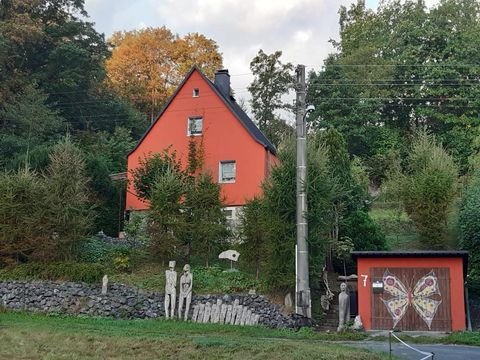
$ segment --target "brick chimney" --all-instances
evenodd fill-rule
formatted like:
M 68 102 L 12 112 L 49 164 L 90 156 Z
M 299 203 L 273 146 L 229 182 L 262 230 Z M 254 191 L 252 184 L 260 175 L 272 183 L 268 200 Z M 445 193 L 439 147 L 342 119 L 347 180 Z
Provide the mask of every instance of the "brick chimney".
M 228 98 L 230 95 L 230 76 L 228 70 L 229 69 L 220 69 L 222 70 L 217 70 L 215 74 L 215 79 L 214 83 L 215 85 L 224 96 Z

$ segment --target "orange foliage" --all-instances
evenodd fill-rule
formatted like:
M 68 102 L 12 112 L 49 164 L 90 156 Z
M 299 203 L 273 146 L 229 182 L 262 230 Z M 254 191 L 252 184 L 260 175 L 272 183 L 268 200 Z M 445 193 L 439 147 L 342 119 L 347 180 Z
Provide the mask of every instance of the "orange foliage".
M 218 46 L 215 41 L 197 33 L 190 33 L 182 37 L 172 33 L 167 27 L 150 28 L 125 32 L 115 32 L 109 41 L 113 46 L 112 56 L 106 63 L 108 78 L 108 84 L 116 93 L 129 101 L 141 111 L 153 118 L 160 110 L 193 65 L 197 65 L 208 77 L 212 78 L 216 69 L 222 68 L 222 57 L 218 50 Z

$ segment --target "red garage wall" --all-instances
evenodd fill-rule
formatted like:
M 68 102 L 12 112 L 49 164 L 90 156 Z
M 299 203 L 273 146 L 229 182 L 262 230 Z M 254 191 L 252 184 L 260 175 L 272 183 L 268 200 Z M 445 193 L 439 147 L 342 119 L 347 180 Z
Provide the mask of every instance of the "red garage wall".
M 451 315 L 451 327 L 452 331 L 461 331 L 466 329 L 465 312 L 464 286 L 463 261 L 461 257 L 436 257 L 430 258 L 426 257 L 416 258 L 382 258 L 376 257 L 374 258 L 362 257 L 357 258 L 358 280 L 358 300 L 359 314 L 366 330 L 372 330 L 371 314 L 372 304 L 372 289 L 371 268 L 449 268 L 450 276 L 450 293 Z M 365 274 L 368 277 L 364 285 Z

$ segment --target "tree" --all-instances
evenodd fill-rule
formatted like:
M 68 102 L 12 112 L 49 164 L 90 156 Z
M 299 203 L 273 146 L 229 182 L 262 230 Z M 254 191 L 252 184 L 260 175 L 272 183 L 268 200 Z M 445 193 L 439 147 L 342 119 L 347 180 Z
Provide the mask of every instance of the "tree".
M 148 233 L 151 240 L 150 245 L 150 252 L 154 259 L 159 260 L 165 264 L 170 258 L 178 256 L 181 252 L 181 248 L 187 225 L 185 217 L 184 207 L 182 203 L 182 199 L 185 195 L 186 191 L 185 185 L 178 173 L 174 172 L 171 168 L 167 168 L 165 172 L 155 178 L 151 191 L 150 200 L 150 209 L 148 223 Z
M 264 209 L 265 203 L 259 198 L 255 198 L 248 202 L 242 209 L 240 216 L 240 234 L 242 241 L 240 245 L 240 251 L 243 258 L 245 258 L 247 263 L 255 269 L 257 281 L 259 277 L 259 274 L 264 272 L 269 257 L 268 248 L 268 237 L 269 233 L 268 224 L 268 219 Z
M 221 189 L 219 184 L 214 182 L 212 176 L 207 173 L 201 173 L 197 177 L 190 179 L 184 205 L 186 210 L 185 214 L 187 218 L 189 233 L 186 238 L 187 254 L 187 259 L 189 262 L 191 253 L 195 253 L 198 258 L 204 259 L 207 267 L 212 259 L 216 258 L 217 254 L 224 248 L 228 233 L 225 215 L 222 209 L 224 205 L 221 196 Z
M 47 96 L 40 90 L 31 86 L 27 86 L 12 98 L 10 102 L 6 102 L 0 110 L 0 119 L 2 119 L 2 127 L 4 130 L 0 136 L 0 148 L 2 149 L 0 159 L 0 164 L 7 168 L 11 168 L 18 167 L 19 162 L 28 163 L 34 168 L 41 164 L 35 162 L 32 164 L 30 153 L 42 152 L 44 147 L 53 145 L 54 141 L 58 139 L 59 132 L 64 128 L 63 119 L 59 116 L 58 111 L 52 110 L 46 105 L 47 101 Z
M 86 154 L 88 176 L 92 178 L 92 187 L 95 191 L 94 198 L 99 202 L 97 210 L 103 216 L 103 222 L 97 216 L 95 225 L 98 231 L 103 228 L 112 235 L 118 231 L 119 205 L 120 191 L 112 185 L 109 176 L 112 172 L 124 171 L 124 165 L 126 146 L 122 145 L 126 139 L 125 133 L 129 132 L 129 142 L 137 140 L 144 131 L 149 121 L 105 86 L 105 60 L 111 55 L 103 35 L 97 32 L 91 23 L 85 20 L 84 0 L 9 0 L 0 2 L 0 167 L 11 170 L 27 165 L 40 173 L 48 166 L 51 149 L 67 132 Z M 115 130 L 122 127 L 124 133 Z
M 438 144 L 434 136 L 421 130 L 415 137 L 407 160 L 408 162 L 405 170 L 401 171 L 400 167 L 396 167 L 396 171 L 392 171 L 386 186 L 388 192 L 402 202 L 407 213 L 415 225 L 419 234 L 421 247 L 428 249 L 444 249 L 448 246 L 446 240 L 447 228 L 447 216 L 456 194 L 456 186 L 458 171 L 453 159 L 442 146 Z
M 188 161 L 184 170 L 177 160 L 175 152 L 170 153 L 169 149 L 165 149 L 162 153 L 155 153 L 140 162 L 140 166 L 133 172 L 133 185 L 140 197 L 150 202 L 150 211 L 148 217 L 149 231 L 154 253 L 158 255 L 159 259 L 165 260 L 169 256 L 185 254 L 186 261 L 190 261 L 190 255 L 195 254 L 197 258 L 204 260 L 207 266 L 216 253 L 221 250 L 229 233 L 227 229 L 225 216 L 222 210 L 223 204 L 220 185 L 214 182 L 211 175 L 202 171 L 202 161 L 203 147 L 201 141 L 197 144 L 192 137 L 190 141 Z
M 80 240 L 87 234 L 92 222 L 91 193 L 89 187 L 89 180 L 86 174 L 86 164 L 80 149 L 73 144 L 68 136 L 64 141 L 55 146 L 50 156 L 50 163 L 45 172 L 45 178 L 47 189 L 45 193 L 45 206 L 47 210 L 46 216 L 50 224 L 53 241 L 53 256 L 65 260 L 70 259 L 74 252 Z
M 51 240 L 51 233 L 44 216 L 45 204 L 43 195 L 46 189 L 43 183 L 33 171 L 27 168 L 23 168 L 13 172 L 0 172 L 0 263 L 6 264 L 10 263 L 26 261 L 35 256 L 39 255 L 37 251 L 49 247 Z
M 112 57 L 106 61 L 106 67 L 108 74 L 108 85 L 117 94 L 126 99 L 140 111 L 153 119 L 157 114 L 193 65 L 198 66 L 208 77 L 212 78 L 216 70 L 222 67 L 222 57 L 214 40 L 206 38 L 203 34 L 193 33 L 180 37 L 164 26 L 160 28 L 152 28 L 114 33 L 109 41 L 113 46 Z
M 337 244 L 340 239 L 350 237 L 356 250 L 381 249 L 385 248 L 385 239 L 383 234 L 369 217 L 364 201 L 366 196 L 364 189 L 357 183 L 353 174 L 343 138 L 334 130 L 330 130 L 325 133 L 311 134 L 307 149 L 308 173 L 306 187 L 308 202 L 307 218 L 309 226 L 308 240 L 311 287 L 314 291 L 320 288 L 321 271 L 327 262 L 332 267 Z M 296 205 L 296 164 L 294 139 L 290 138 L 287 142 L 283 143 L 279 155 L 279 164 L 272 169 L 271 176 L 263 185 L 264 198 L 246 204 L 246 213 L 242 220 L 243 238 L 243 248 L 248 262 L 262 264 L 268 285 L 273 289 L 290 290 L 295 281 Z M 355 228 L 349 229 L 353 225 L 362 229 L 361 233 L 356 233 Z M 258 253 L 267 254 L 263 260 Z
M 133 185 L 138 196 L 144 200 L 150 200 L 153 186 L 157 178 L 165 174 L 169 171 L 172 171 L 178 174 L 183 173 L 179 163 L 176 158 L 176 152 L 170 152 L 170 149 L 166 149 L 161 153 L 150 154 L 150 156 L 140 160 L 139 165 L 132 173 Z
M 248 88 L 252 98 L 250 102 L 255 119 L 260 129 L 275 145 L 279 144 L 282 138 L 293 133 L 292 128 L 283 121 L 277 111 L 289 108 L 282 100 L 282 96 L 288 93 L 293 87 L 293 65 L 289 63 L 284 64 L 279 60 L 283 52 L 277 51 L 271 54 L 266 54 L 263 50 L 259 50 L 258 54 L 253 58 L 250 64 L 250 68 L 255 78 Z
M 463 197 L 460 211 L 459 220 L 461 234 L 460 239 L 461 248 L 469 251 L 469 278 L 468 282 L 470 287 L 472 287 L 478 294 L 480 291 L 480 287 L 478 286 L 480 278 L 480 255 L 478 251 L 480 244 L 480 222 L 477 220 L 480 219 L 480 174 L 477 172 L 472 178 Z
M 391 151 L 400 151 L 403 155 L 416 128 L 426 126 L 456 159 L 462 173 L 468 171 L 468 158 L 472 152 L 473 131 L 478 125 L 479 86 L 480 67 L 476 66 L 480 53 L 480 39 L 476 35 L 480 30 L 480 2 L 473 0 L 445 0 L 428 10 L 424 1 L 382 1 L 375 12 L 365 7 L 365 1 L 360 0 L 348 8 L 340 7 L 340 42 L 333 42 L 337 51 L 325 61 L 325 69 L 310 76 L 307 99 L 315 104 L 317 112 L 310 117 L 310 128 L 333 126 L 345 136 L 350 153 L 364 158 L 376 157 L 370 164 L 385 162 Z

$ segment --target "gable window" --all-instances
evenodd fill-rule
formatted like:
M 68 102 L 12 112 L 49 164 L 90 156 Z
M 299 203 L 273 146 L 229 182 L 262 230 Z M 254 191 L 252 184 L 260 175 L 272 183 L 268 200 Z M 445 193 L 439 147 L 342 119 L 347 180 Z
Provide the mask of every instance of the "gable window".
M 188 120 L 188 133 L 187 131 L 188 136 L 197 136 L 202 135 L 203 125 L 203 118 L 201 117 L 190 117 Z
M 236 162 L 234 161 L 221 161 L 219 164 L 219 182 L 222 183 L 234 183 L 236 179 Z
M 192 97 L 199 97 L 199 90 L 198 88 L 194 88 L 193 90 Z

